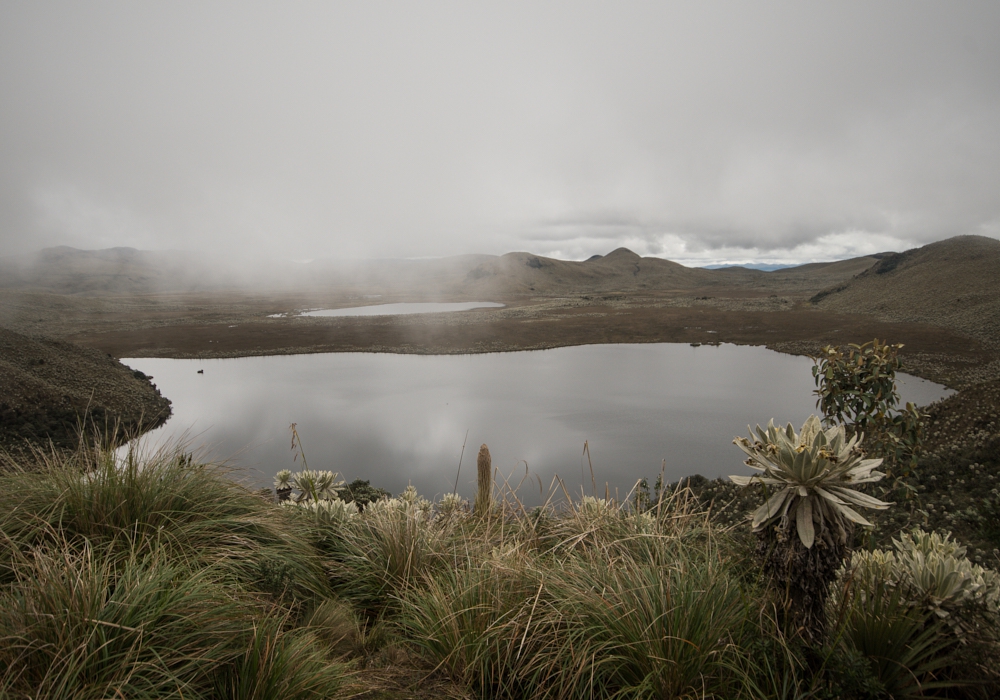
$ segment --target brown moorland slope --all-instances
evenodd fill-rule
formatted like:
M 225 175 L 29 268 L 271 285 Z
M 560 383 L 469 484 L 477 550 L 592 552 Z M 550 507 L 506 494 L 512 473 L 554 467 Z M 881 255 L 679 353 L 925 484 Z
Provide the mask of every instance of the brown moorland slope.
M 87 424 L 101 428 L 117 426 L 124 434 L 134 434 L 162 423 L 170 414 L 170 401 L 162 396 L 147 376 L 126 366 L 102 352 L 65 342 L 23 335 L 0 327 L 0 447 L 17 447 L 25 440 L 46 445 L 50 437 L 57 446 L 73 447 L 86 416 Z
M 985 237 L 968 235 L 955 237 L 901 253 L 885 256 L 870 268 L 843 283 L 821 292 L 811 299 L 818 308 L 834 311 L 865 314 L 885 321 L 928 323 L 953 329 L 977 339 L 994 348 L 1000 348 L 1000 241 Z

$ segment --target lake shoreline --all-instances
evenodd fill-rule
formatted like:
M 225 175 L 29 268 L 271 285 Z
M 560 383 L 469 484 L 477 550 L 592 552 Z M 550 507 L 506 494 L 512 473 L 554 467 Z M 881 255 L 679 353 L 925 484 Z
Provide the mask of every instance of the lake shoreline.
M 430 494 L 452 489 L 461 443 L 490 445 L 497 467 L 540 476 L 545 485 L 557 475 L 575 488 L 582 470 L 581 449 L 588 441 L 599 478 L 626 493 L 641 478 L 655 479 L 656 471 L 672 482 L 696 472 L 713 479 L 741 469 L 742 458 L 730 443 L 733 435 L 744 434 L 747 424 L 790 421 L 799 426 L 816 408 L 810 360 L 751 346 L 632 343 L 564 347 L 543 352 L 491 353 L 459 356 L 386 353 L 334 353 L 211 359 L 123 358 L 126 363 L 154 377 L 175 402 L 173 423 L 155 436 L 155 444 L 170 444 L 178 434 L 197 433 L 217 457 L 231 456 L 252 471 L 262 471 L 258 486 L 268 485 L 276 465 L 293 466 L 287 443 L 288 424 L 295 423 L 308 448 L 310 463 L 321 463 L 349 478 L 365 478 L 398 493 L 409 483 Z M 927 405 L 950 394 L 938 385 L 902 377 L 901 399 Z
M 786 310 L 730 309 L 708 304 L 672 305 L 641 299 L 611 304 L 581 298 L 529 303 L 511 303 L 505 308 L 407 316 L 266 318 L 258 315 L 225 318 L 212 322 L 194 319 L 156 326 L 74 330 L 64 337 L 81 345 L 95 347 L 116 357 L 159 357 L 181 359 L 202 359 L 347 352 L 452 355 L 540 350 L 571 346 L 632 343 L 725 343 L 759 346 L 794 355 L 815 355 L 824 346 L 866 342 L 874 337 L 905 345 L 901 356 L 914 375 L 958 389 L 982 381 L 979 370 L 996 364 L 998 356 L 981 342 L 944 327 L 915 323 L 889 323 L 858 314 L 841 314 L 794 305 Z

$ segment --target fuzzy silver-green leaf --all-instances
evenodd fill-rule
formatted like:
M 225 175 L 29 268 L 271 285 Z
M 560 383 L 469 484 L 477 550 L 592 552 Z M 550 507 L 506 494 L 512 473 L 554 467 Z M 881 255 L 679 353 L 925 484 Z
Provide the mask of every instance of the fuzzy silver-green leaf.
M 733 476 L 731 480 L 744 487 L 758 483 L 769 489 L 769 500 L 754 513 L 752 523 L 754 530 L 760 530 L 794 512 L 798 537 L 805 547 L 811 548 L 819 536 L 835 536 L 843 540 L 850 522 L 870 527 L 870 522 L 850 506 L 877 509 L 887 508 L 890 504 L 858 491 L 857 486 L 882 479 L 885 475 L 875 470 L 881 463 L 881 459 L 866 459 L 860 447 L 860 436 L 847 437 L 843 426 L 833 426 L 824 430 L 818 417 L 810 416 L 797 434 L 790 423 L 783 429 L 776 427 L 772 419 L 766 429 L 750 430 L 750 439 L 737 438 L 733 441 L 748 457 L 746 464 L 761 473 L 755 476 Z

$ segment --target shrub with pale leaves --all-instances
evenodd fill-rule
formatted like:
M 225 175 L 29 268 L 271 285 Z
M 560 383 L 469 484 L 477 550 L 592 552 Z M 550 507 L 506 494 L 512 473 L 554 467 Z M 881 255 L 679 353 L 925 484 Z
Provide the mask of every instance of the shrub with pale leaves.
M 613 503 L 607 500 L 585 495 L 581 499 L 576 505 L 577 512 L 582 517 L 588 520 L 598 522 L 604 519 L 616 516 L 616 509 Z
M 317 518 L 321 521 L 337 525 L 343 525 L 352 518 L 358 515 L 358 509 L 355 503 L 348 503 L 339 499 L 326 499 L 328 500 L 312 501 L 307 504 L 303 504 L 316 514 Z
M 440 501 L 437 505 L 438 517 L 445 520 L 463 517 L 469 513 L 469 502 L 456 493 L 448 493 L 443 495 Z
M 427 513 L 429 514 L 432 508 L 432 503 L 427 499 L 419 495 L 416 488 L 411 483 L 398 498 L 406 503 L 409 508 Z
M 1000 625 L 1000 574 L 973 563 L 966 557 L 966 548 L 950 538 L 950 534 L 930 533 L 917 529 L 893 540 L 894 550 L 857 551 L 840 575 L 841 580 L 852 585 L 862 599 L 877 586 L 886 586 L 898 589 L 910 605 L 923 608 L 927 613 L 946 620 L 961 639 L 972 630 L 978 619 L 994 626 Z
M 329 471 L 304 469 L 295 473 L 284 468 L 275 474 L 274 483 L 276 491 L 289 493 L 288 489 L 292 489 L 291 498 L 297 502 L 306 502 L 339 499 L 338 488 L 344 484 L 344 480 L 338 480 L 339 473 Z
M 411 484 L 400 496 L 396 497 L 378 500 L 371 503 L 365 508 L 364 515 L 370 519 L 388 516 L 404 515 L 411 519 L 423 521 L 429 521 L 433 513 L 433 504 L 425 498 L 419 495 L 415 488 Z
M 884 475 L 874 469 L 881 464 L 882 459 L 866 459 L 860 446 L 861 434 L 847 439 L 843 426 L 836 426 L 823 430 L 819 418 L 810 416 L 797 434 L 790 423 L 783 429 L 777 428 L 771 420 L 765 430 L 758 425 L 750 439 L 737 437 L 734 441 L 748 456 L 745 464 L 762 473 L 751 476 L 730 476 L 731 480 L 742 486 L 763 485 L 768 493 L 767 501 L 752 516 L 752 526 L 756 532 L 776 522 L 783 528 L 794 521 L 799 539 L 807 549 L 812 547 L 817 536 L 826 537 L 842 545 L 847 544 L 849 523 L 871 526 L 853 507 L 886 509 L 890 504 L 856 490 L 858 486 L 880 480 Z

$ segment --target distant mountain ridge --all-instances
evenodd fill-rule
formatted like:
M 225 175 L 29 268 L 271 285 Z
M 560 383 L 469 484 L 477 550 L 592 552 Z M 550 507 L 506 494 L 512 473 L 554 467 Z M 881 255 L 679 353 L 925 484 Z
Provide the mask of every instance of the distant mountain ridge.
M 83 250 L 65 246 L 44 249 L 31 255 L 0 259 L 0 288 L 23 288 L 49 291 L 62 294 L 101 295 L 148 293 L 167 290 L 172 287 L 196 285 L 201 271 L 193 269 L 188 254 L 175 251 L 144 251 L 127 247 L 120 247 L 97 250 Z
M 118 248 L 90 251 L 63 246 L 45 249 L 32 256 L 0 259 L 0 288 L 30 290 L 80 296 L 137 295 L 232 288 L 248 290 L 337 288 L 374 289 L 388 294 L 419 291 L 452 296 L 533 295 L 648 290 L 668 291 L 718 286 L 747 285 L 809 280 L 817 290 L 829 283 L 824 277 L 840 280 L 872 265 L 874 257 L 785 268 L 770 273 L 738 266 L 719 269 L 691 268 L 658 257 L 642 257 L 624 247 L 602 256 L 595 255 L 585 261 L 565 261 L 524 252 L 514 252 L 503 255 L 467 255 L 425 260 L 318 261 L 305 265 L 284 261 L 241 271 L 228 269 L 220 262 L 191 254 Z
M 688 288 L 715 284 L 712 273 L 659 258 L 644 258 L 625 248 L 619 248 L 604 256 L 583 261 L 564 261 L 524 252 L 513 252 L 479 264 L 466 274 L 466 286 L 470 293 L 503 295 L 581 291 L 593 292 L 642 289 Z
M 796 265 L 784 264 L 746 263 L 748 264 L 717 264 L 701 266 L 701 269 L 713 270 L 734 268 L 751 269 L 767 272 L 794 267 Z
M 808 284 L 819 289 L 829 284 L 829 280 L 843 280 L 875 264 L 875 258 L 864 257 L 826 263 L 815 263 L 772 271 L 765 271 L 737 266 L 714 269 L 687 267 L 675 262 L 655 257 L 642 257 L 626 248 L 619 248 L 604 256 L 593 256 L 585 261 L 564 261 L 522 252 L 511 253 L 486 261 L 469 271 L 466 282 L 469 290 L 482 294 L 589 293 L 619 291 L 678 291 L 717 287 L 773 287 L 777 290 L 790 284 Z

